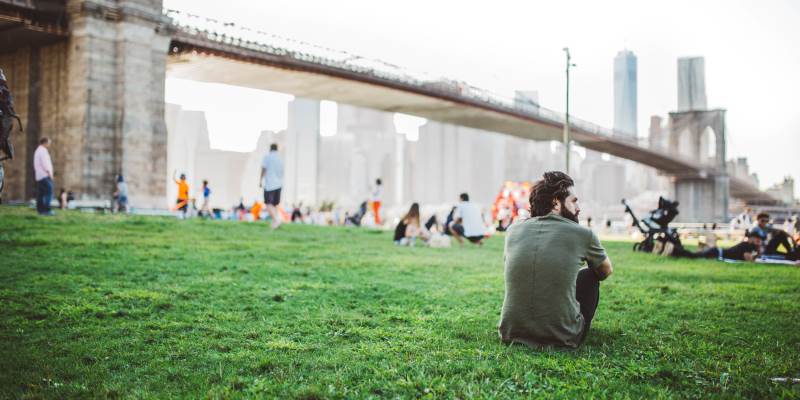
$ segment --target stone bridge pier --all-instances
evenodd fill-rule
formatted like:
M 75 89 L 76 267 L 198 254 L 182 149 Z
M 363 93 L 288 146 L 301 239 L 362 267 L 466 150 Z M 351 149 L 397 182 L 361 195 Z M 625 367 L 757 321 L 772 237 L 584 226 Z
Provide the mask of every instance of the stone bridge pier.
M 79 200 L 109 199 L 115 189 L 116 175 L 123 174 L 128 182 L 131 203 L 140 207 L 164 207 L 167 134 L 164 116 L 164 94 L 166 59 L 171 36 L 169 20 L 162 16 L 162 0 L 69 0 L 65 2 L 43 0 L 51 11 L 56 8 L 54 22 L 45 21 L 40 24 L 48 29 L 30 29 L 22 21 L 17 29 L 18 39 L 0 43 L 0 66 L 8 77 L 17 110 L 26 128 L 25 134 L 13 133 L 12 140 L 18 150 L 16 159 L 6 165 L 7 187 L 3 194 L 4 201 L 27 200 L 32 199 L 35 184 L 32 167 L 32 156 L 40 136 L 52 138 L 51 154 L 54 162 L 56 194 L 61 187 L 74 192 Z
M 709 167 L 708 171 L 682 176 L 678 175 L 673 177 L 675 199 L 680 202 L 680 213 L 676 220 L 683 222 L 728 222 L 728 215 L 730 191 L 725 159 L 725 110 L 704 110 L 696 111 L 673 112 L 669 114 L 669 126 L 668 149 L 670 153 L 685 157 Z

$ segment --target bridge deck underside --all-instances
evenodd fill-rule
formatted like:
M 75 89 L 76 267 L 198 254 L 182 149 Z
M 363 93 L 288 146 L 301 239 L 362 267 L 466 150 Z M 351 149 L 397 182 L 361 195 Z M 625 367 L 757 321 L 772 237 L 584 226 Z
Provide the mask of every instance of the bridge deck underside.
M 562 140 L 563 124 L 511 112 L 505 112 L 466 101 L 410 91 L 353 78 L 338 76 L 292 67 L 242 61 L 225 57 L 188 52 L 180 54 L 171 54 L 168 61 L 168 77 L 224 84 L 286 93 L 300 97 L 334 101 L 389 112 L 396 112 L 414 115 L 440 122 L 497 132 L 534 140 Z M 677 159 L 641 147 L 632 142 L 583 131 L 579 128 L 572 128 L 572 139 L 586 148 L 631 160 L 650 166 L 671 175 L 703 177 L 706 172 L 713 172 L 687 161 Z M 759 198 L 763 196 L 757 189 L 731 180 L 731 193 L 734 197 L 747 198 Z

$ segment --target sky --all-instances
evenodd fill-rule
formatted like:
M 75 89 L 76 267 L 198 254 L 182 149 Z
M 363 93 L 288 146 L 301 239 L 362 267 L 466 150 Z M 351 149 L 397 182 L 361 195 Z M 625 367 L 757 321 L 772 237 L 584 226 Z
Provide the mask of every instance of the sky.
M 796 193 L 800 191 L 800 61 L 800 1 L 784 0 L 748 1 L 558 1 L 450 1 L 408 0 L 401 2 L 349 0 L 336 1 L 280 0 L 268 1 L 226 0 L 223 8 L 217 0 L 164 0 L 164 7 L 206 16 L 283 36 L 396 64 L 406 69 L 465 81 L 475 86 L 512 98 L 514 90 L 538 90 L 541 105 L 557 111 L 564 111 L 564 47 L 569 47 L 576 67 L 571 70 L 570 112 L 577 117 L 608 127 L 613 127 L 613 58 L 622 48 L 632 50 L 638 58 L 638 135 L 646 137 L 651 114 L 665 116 L 677 108 L 677 57 L 704 56 L 708 107 L 727 109 L 727 158 L 745 156 L 765 188 L 791 174 L 796 180 Z M 180 94 L 177 88 L 189 88 L 193 83 L 169 79 L 166 100 L 198 102 Z M 264 103 L 279 102 L 276 96 L 260 92 Z M 231 93 L 228 106 L 244 103 Z M 215 105 L 194 103 L 193 109 L 210 109 Z M 264 127 L 279 125 L 280 116 Z

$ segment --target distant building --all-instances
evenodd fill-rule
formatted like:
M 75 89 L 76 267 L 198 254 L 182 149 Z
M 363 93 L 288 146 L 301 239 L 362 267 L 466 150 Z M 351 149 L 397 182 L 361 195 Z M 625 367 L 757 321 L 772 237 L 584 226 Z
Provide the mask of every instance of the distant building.
M 614 60 L 614 128 L 615 132 L 621 135 L 629 137 L 637 137 L 637 59 L 633 52 L 627 50 L 623 50 L 618 53 Z
M 704 57 L 686 57 L 678 59 L 678 111 L 707 110 L 707 105 L 704 72 Z
M 652 150 L 664 151 L 668 146 L 668 139 L 667 132 L 663 127 L 663 118 L 656 115 L 652 115 L 650 121 L 648 141 L 649 147 Z
M 794 185 L 794 180 L 791 176 L 786 176 L 783 181 L 774 185 L 770 187 L 766 190 L 767 193 L 774 196 L 779 199 L 786 204 L 795 204 Z
M 749 182 L 755 186 L 759 186 L 758 176 L 754 173 L 750 173 L 749 169 L 749 165 L 748 161 L 746 157 L 739 157 L 728 161 L 726 167 L 728 174 L 735 177 L 742 179 Z

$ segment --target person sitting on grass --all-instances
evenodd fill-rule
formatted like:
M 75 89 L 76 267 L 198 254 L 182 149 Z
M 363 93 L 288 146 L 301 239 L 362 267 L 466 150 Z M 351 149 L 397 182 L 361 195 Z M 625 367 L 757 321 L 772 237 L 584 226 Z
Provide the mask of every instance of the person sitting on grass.
M 469 195 L 463 192 L 460 196 L 460 203 L 456 205 L 454 215 L 453 213 L 454 220 L 449 227 L 451 235 L 458 241 L 459 245 L 463 245 L 463 237 L 475 244 L 481 245 L 486 233 L 486 227 L 480 207 L 476 204 L 469 201 Z
M 792 254 L 794 251 L 791 238 L 787 232 L 773 227 L 770 223 L 770 215 L 766 213 L 761 213 L 756 216 L 757 224 L 752 230 L 752 231 L 758 234 L 764 241 L 764 246 L 761 252 L 766 255 L 777 255 Z M 778 250 L 781 247 L 785 248 L 783 254 Z
M 451 231 L 450 227 L 451 228 L 454 222 L 454 215 L 456 211 L 457 207 L 453 206 L 450 210 L 445 219 L 445 221 L 442 226 L 442 231 L 444 235 L 448 235 L 448 236 L 452 235 Z
M 745 233 L 745 240 L 729 248 L 725 249 L 718 247 L 711 247 L 694 253 L 686 252 L 686 254 L 676 253 L 677 257 L 684 256 L 688 258 L 706 258 L 711 259 L 747 261 L 752 262 L 756 260 L 760 254 L 763 238 L 760 231 L 753 229 Z
M 599 240 L 594 232 L 578 223 L 579 208 L 578 200 L 573 191 L 574 183 L 569 176 L 561 172 L 545 172 L 542 179 L 533 186 L 530 197 L 531 218 L 512 224 L 507 233 L 505 244 L 505 295 L 498 329 L 501 340 L 505 343 L 520 343 L 536 348 L 550 346 L 576 348 L 585 340 L 598 305 L 600 282 L 612 274 L 612 264 Z M 584 262 L 589 268 L 583 268 Z
M 421 227 L 420 219 L 419 204 L 414 202 L 407 213 L 399 222 L 395 229 L 394 236 L 394 244 L 402 246 L 414 246 L 416 242 L 417 237 L 421 237 L 426 242 L 430 235 L 426 228 Z

